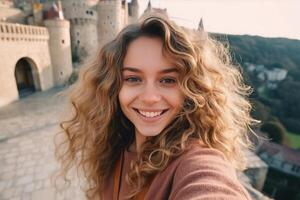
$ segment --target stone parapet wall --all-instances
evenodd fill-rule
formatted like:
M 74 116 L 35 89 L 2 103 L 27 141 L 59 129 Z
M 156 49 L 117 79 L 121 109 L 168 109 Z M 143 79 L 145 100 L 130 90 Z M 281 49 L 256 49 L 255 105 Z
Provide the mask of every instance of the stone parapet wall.
M 49 39 L 49 34 L 47 28 L 27 25 L 14 24 L 12 23 L 0 22 L 0 40 L 5 41 L 30 41 L 35 42 L 48 41 Z
M 97 21 L 98 17 L 97 11 L 95 6 L 92 6 L 84 2 L 76 1 L 62 1 L 62 5 L 65 18 L 69 20 L 76 18 L 87 19 Z
M 78 25 L 83 26 L 87 25 L 92 24 L 96 26 L 97 25 L 97 21 L 91 19 L 81 18 L 74 18 L 69 20 L 72 25 Z
M 49 49 L 49 34 L 48 29 L 42 27 L 23 25 L 4 22 L 0 22 L 0 107 L 6 105 L 19 98 L 19 92 L 17 87 L 17 83 L 15 75 L 16 70 L 16 66 L 19 60 L 22 59 L 26 60 L 30 66 L 31 72 L 33 79 L 35 90 L 46 90 L 53 87 L 53 75 Z
M 7 8 L 12 8 L 13 6 L 13 2 L 11 1 L 5 0 L 1 0 L 0 3 L 0 7 Z

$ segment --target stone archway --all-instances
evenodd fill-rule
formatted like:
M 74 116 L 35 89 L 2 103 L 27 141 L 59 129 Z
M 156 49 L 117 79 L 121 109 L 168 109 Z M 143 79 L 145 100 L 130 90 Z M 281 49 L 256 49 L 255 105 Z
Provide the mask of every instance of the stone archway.
M 36 76 L 37 73 L 35 73 L 36 70 L 33 62 L 28 58 L 20 58 L 16 64 L 15 69 L 15 75 L 16 83 L 19 95 L 19 97 L 24 97 L 29 95 L 33 93 L 37 90 L 39 89 L 37 82 L 38 78 Z

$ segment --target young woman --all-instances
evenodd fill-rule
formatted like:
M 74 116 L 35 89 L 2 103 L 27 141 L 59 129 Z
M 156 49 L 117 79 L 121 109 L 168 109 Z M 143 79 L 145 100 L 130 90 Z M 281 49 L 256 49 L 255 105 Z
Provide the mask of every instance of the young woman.
M 73 117 L 69 120 L 61 123 L 65 140 L 57 149 L 57 155 L 62 164 L 62 171 L 66 174 L 73 165 L 83 172 L 87 181 L 86 195 L 88 199 L 103 199 L 107 200 L 128 199 L 151 199 L 160 200 L 223 199 L 250 200 L 249 195 L 237 179 L 235 169 L 244 167 L 242 148 L 250 146 L 247 135 L 250 125 L 256 122 L 249 114 L 251 107 L 246 98 L 250 93 L 250 87 L 244 85 L 239 71 L 231 64 L 226 48 L 209 38 L 200 38 L 201 33 L 190 32 L 170 21 L 167 17 L 152 13 L 135 24 L 129 25 L 120 32 L 117 37 L 102 48 L 95 62 L 81 71 L 79 80 L 73 87 L 70 99 L 73 109 Z

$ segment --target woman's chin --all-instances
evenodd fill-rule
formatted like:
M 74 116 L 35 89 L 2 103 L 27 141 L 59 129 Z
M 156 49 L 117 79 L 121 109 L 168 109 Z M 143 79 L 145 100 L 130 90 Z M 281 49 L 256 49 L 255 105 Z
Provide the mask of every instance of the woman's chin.
M 143 137 L 151 137 L 159 135 L 162 130 L 163 129 L 158 129 L 154 127 L 150 127 L 152 128 L 144 128 L 138 129 L 137 133 L 138 131 L 138 135 L 139 134 Z

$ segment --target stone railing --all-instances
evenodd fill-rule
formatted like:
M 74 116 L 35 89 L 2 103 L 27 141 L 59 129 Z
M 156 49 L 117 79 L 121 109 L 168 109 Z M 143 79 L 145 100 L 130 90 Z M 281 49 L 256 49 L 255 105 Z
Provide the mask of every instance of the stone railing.
M 45 41 L 49 40 L 49 34 L 47 28 L 43 27 L 27 25 L 16 24 L 3 22 L 0 22 L 0 41 L 18 41 L 37 42 Z

